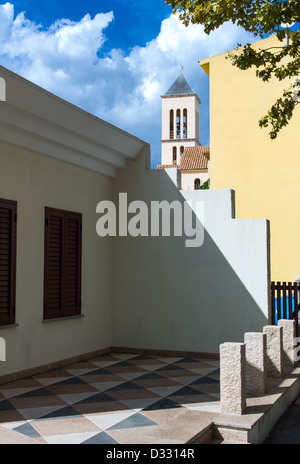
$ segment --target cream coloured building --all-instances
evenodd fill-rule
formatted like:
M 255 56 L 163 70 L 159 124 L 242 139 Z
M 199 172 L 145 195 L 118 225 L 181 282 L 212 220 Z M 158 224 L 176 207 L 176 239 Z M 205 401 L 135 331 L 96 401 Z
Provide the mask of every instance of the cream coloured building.
M 264 82 L 256 76 L 256 69 L 241 70 L 231 64 L 226 52 L 200 61 L 201 68 L 209 75 L 210 83 L 210 146 L 211 150 L 210 183 L 212 189 L 232 188 L 236 194 L 236 216 L 241 219 L 253 217 L 268 218 L 270 222 L 271 240 L 271 281 L 294 282 L 300 274 L 300 250 L 298 245 L 299 239 L 300 223 L 296 205 L 300 192 L 300 162 L 299 139 L 300 117 L 299 106 L 295 108 L 294 114 L 288 125 L 282 129 L 275 140 L 269 138 L 269 128 L 260 128 L 258 122 L 282 94 L 284 89 L 288 89 L 291 83 L 288 79 L 281 81 L 274 79 Z M 275 35 L 251 44 L 256 50 L 265 49 L 274 50 L 286 42 L 279 43 Z
M 200 141 L 199 127 L 200 121 L 199 114 L 200 100 L 197 94 L 193 92 L 182 73 L 180 74 L 165 94 L 161 96 L 162 102 L 162 128 L 161 151 L 161 164 L 157 166 L 157 169 L 166 169 L 175 167 L 180 170 L 181 176 L 181 188 L 184 190 L 195 190 L 200 188 L 209 178 L 209 146 L 201 146 Z

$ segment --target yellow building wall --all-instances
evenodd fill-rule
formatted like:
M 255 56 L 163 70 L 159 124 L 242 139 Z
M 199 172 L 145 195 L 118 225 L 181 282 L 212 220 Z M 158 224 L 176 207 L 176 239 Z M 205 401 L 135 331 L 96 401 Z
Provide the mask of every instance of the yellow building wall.
M 288 126 L 284 127 L 274 141 L 269 138 L 269 128 L 259 128 L 258 120 L 265 115 L 277 98 L 281 96 L 282 90 L 289 86 L 289 82 L 263 82 L 255 76 L 255 69 L 243 71 L 233 66 L 225 53 L 200 62 L 201 67 L 210 75 L 210 180 L 212 189 L 232 188 L 236 193 L 236 218 L 265 218 L 270 220 L 271 244 L 271 279 L 277 281 L 294 281 L 300 274 L 300 215 L 298 202 L 300 198 L 300 151 L 299 147 L 300 125 L 300 107 L 296 108 L 294 115 Z M 269 47 L 279 44 L 274 36 L 252 44 L 257 48 Z

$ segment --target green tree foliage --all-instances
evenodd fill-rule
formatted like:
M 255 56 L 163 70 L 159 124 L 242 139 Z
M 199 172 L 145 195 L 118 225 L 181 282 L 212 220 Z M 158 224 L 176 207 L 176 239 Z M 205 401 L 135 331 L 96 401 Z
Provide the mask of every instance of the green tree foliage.
M 210 179 L 209 179 L 203 183 L 200 187 L 200 189 L 201 189 L 205 190 L 210 189 Z
M 173 13 L 178 13 L 182 22 L 187 26 L 191 23 L 203 25 L 205 33 L 209 34 L 223 24 L 229 21 L 243 28 L 257 37 L 262 38 L 266 36 L 275 34 L 279 41 L 279 46 L 256 50 L 249 43 L 243 47 L 238 43 L 236 49 L 227 55 L 232 64 L 243 71 L 252 67 L 256 68 L 256 76 L 266 82 L 275 77 L 280 81 L 288 78 L 289 85 L 268 111 L 259 121 L 259 127 L 271 127 L 270 138 L 275 139 L 282 128 L 288 124 L 296 107 L 300 101 L 300 81 L 299 77 L 300 65 L 300 30 L 292 33 L 287 41 L 286 37 L 287 31 L 284 25 L 298 23 L 300 19 L 300 0 L 284 0 L 264 1 L 253 0 L 247 1 L 233 0 L 165 0 L 167 4 L 172 5 Z

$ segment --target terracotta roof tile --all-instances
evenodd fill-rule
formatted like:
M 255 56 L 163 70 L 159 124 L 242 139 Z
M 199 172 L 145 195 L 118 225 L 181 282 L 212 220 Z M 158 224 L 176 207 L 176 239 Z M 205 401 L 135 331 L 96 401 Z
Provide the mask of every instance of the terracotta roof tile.
M 180 168 L 182 170 L 204 170 L 208 169 L 208 161 L 210 157 L 210 146 L 198 146 L 196 147 L 187 147 L 184 151 L 181 159 Z
M 210 158 L 210 146 L 198 146 L 196 147 L 187 147 L 184 151 L 181 160 L 180 165 L 176 164 L 177 165 L 159 165 L 155 168 L 159 169 L 176 168 L 182 170 L 186 170 L 190 171 L 197 170 L 195 171 L 204 170 L 208 170 L 208 161 Z
M 156 169 L 160 169 L 175 168 L 180 169 L 180 166 L 176 164 L 172 165 L 157 165 Z

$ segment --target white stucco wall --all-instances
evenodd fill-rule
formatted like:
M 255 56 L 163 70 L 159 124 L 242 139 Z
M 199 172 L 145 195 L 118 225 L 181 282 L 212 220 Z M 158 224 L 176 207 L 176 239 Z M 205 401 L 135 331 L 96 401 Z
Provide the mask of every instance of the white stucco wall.
M 103 198 L 110 198 L 112 194 L 112 181 L 105 176 L 43 156 L 0 142 L 0 198 L 18 201 L 17 244 L 16 320 L 18 327 L 0 328 L 0 336 L 6 340 L 6 362 L 0 363 L 0 375 L 17 372 L 76 356 L 112 346 L 111 305 L 112 246 L 110 237 L 99 240 L 95 230 L 96 218 L 96 204 Z M 45 206 L 82 213 L 83 226 L 82 237 L 82 318 L 43 322 L 44 237 Z
M 146 170 L 143 153 L 114 180 L 87 170 L 0 142 L 0 197 L 18 201 L 17 274 L 16 327 L 0 328 L 0 336 L 6 340 L 6 361 L 0 364 L 2 375 L 37 367 L 112 346 L 133 348 L 217 353 L 219 344 L 225 341 L 241 341 L 245 331 L 257 331 L 267 322 L 268 302 L 268 258 L 267 253 L 268 229 L 266 220 L 232 220 L 232 191 L 179 191 L 172 178 L 163 171 Z M 83 213 L 82 282 L 82 318 L 43 322 L 44 226 L 44 210 L 47 206 Z M 100 200 L 114 200 L 117 205 L 119 192 L 128 193 L 128 201 L 142 200 L 148 203 L 152 200 L 203 200 L 205 207 L 205 233 L 203 246 L 196 248 L 185 248 L 185 237 L 112 237 L 100 238 L 96 233 L 96 206 Z
M 268 222 L 262 219 L 254 220 L 234 220 L 234 195 L 231 190 L 179 191 L 172 180 L 163 170 L 145 171 L 142 156 L 138 161 L 131 163 L 126 171 L 121 173 L 118 179 L 114 181 L 114 198 L 117 203 L 119 192 L 128 192 L 128 202 L 141 199 L 149 204 L 154 200 L 160 201 L 187 200 L 196 199 L 204 201 L 205 213 L 205 232 L 203 245 L 198 248 L 186 248 L 184 237 L 116 237 L 113 241 L 113 341 L 116 346 L 145 349 L 192 351 L 207 353 L 218 353 L 220 343 L 231 341 L 242 342 L 245 331 L 260 331 L 267 322 L 269 294 Z

